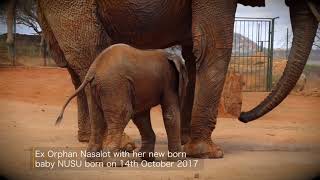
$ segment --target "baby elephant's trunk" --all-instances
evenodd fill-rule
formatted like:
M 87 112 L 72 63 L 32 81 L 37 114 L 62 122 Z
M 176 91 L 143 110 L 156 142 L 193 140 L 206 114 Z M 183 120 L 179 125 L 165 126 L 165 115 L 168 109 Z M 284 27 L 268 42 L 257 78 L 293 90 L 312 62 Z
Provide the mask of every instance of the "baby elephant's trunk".
M 74 97 L 78 95 L 78 93 L 84 89 L 88 83 L 92 81 L 94 77 L 94 69 L 93 71 L 91 67 L 88 71 L 88 72 L 84 80 L 80 86 L 76 90 L 67 100 L 63 106 L 61 111 L 57 119 L 56 120 L 55 125 L 61 124 L 60 123 L 62 120 L 65 109 L 70 102 Z

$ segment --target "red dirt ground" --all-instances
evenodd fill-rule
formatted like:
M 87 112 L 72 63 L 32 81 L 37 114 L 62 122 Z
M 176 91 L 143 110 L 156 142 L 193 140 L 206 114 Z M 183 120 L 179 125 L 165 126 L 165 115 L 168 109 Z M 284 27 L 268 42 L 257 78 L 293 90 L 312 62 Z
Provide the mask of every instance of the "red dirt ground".
M 42 67 L 37 68 L 27 67 L 17 67 L 15 68 L 0 68 L 0 72 L 2 77 L 0 81 L 0 87 L 1 91 L 0 96 L 1 99 L 7 99 L 25 102 L 32 103 L 48 104 L 59 105 L 66 99 L 66 96 L 71 94 L 74 90 L 70 77 L 66 69 L 60 68 L 46 68 Z M 56 96 L 60 94 L 66 94 L 59 96 Z
M 218 119 L 217 127 L 212 136 L 215 142 L 225 150 L 225 158 L 216 160 L 205 160 L 203 169 L 198 170 L 178 171 L 180 170 L 155 170 L 149 169 L 145 170 L 124 168 L 115 168 L 111 170 L 55 170 L 51 171 L 30 169 L 30 148 L 35 147 L 85 147 L 87 143 L 80 143 L 76 140 L 77 124 L 77 114 L 74 100 L 71 107 L 66 110 L 64 121 L 60 127 L 53 126 L 54 121 L 58 114 L 62 105 L 66 99 L 74 90 L 69 75 L 65 69 L 57 68 L 37 68 L 9 67 L 0 69 L 0 160 L 0 175 L 4 175 L 12 179 L 136 179 L 181 179 L 185 180 L 196 179 L 310 179 L 320 173 L 320 115 L 319 111 L 320 103 L 320 97 L 307 97 L 290 95 L 280 106 L 264 117 L 252 123 L 244 124 L 235 119 L 222 118 Z M 160 108 L 159 107 L 152 109 L 152 124 L 157 136 L 157 142 L 156 151 L 166 148 L 166 138 Z M 264 98 L 267 93 L 244 93 L 243 109 L 248 110 Z M 125 130 L 139 145 L 139 134 L 135 126 L 131 122 Z

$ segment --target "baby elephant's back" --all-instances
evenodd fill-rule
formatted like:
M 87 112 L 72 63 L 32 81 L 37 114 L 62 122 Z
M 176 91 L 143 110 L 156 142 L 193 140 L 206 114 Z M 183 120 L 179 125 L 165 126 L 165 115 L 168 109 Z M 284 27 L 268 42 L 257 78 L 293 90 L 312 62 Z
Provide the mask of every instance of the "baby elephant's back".
M 135 101 L 134 99 L 135 107 L 135 111 L 138 112 L 142 111 L 146 109 L 160 104 L 161 98 L 164 92 L 168 87 L 172 77 L 171 66 L 168 60 L 164 51 L 160 50 L 137 50 L 131 55 L 133 56 L 128 56 L 128 59 L 132 64 L 134 68 L 129 68 L 130 70 L 129 74 L 132 79 L 132 84 L 134 91 Z
M 134 76 L 139 76 L 141 73 L 145 78 L 145 75 L 154 76 L 159 76 L 163 71 L 168 69 L 169 63 L 166 56 L 166 52 L 163 50 L 140 50 L 125 44 L 117 44 L 111 46 L 102 52 L 97 58 L 97 66 L 99 71 L 104 70 L 108 70 L 108 72 L 114 74 L 124 73 L 128 75 L 133 73 L 137 75 Z
M 139 50 L 127 45 L 119 44 L 112 47 L 104 55 L 100 63 L 100 67 L 104 66 L 101 74 L 109 81 L 117 81 L 112 83 L 113 84 L 122 83 L 128 85 L 134 105 L 135 112 L 139 112 L 151 107 L 158 105 L 160 103 L 160 99 L 163 92 L 168 87 L 168 82 L 172 81 L 171 76 L 172 72 L 172 68 L 166 57 L 166 53 L 162 50 Z M 116 90 L 120 92 L 121 88 Z

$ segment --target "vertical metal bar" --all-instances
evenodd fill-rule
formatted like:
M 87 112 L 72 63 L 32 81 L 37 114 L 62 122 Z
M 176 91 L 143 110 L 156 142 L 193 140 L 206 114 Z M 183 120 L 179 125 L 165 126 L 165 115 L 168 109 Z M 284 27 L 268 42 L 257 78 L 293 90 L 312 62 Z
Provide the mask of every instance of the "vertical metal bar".
M 272 21 L 269 21 L 268 26 L 269 27 L 268 32 L 269 32 L 268 35 L 268 43 L 269 41 L 267 56 L 267 72 L 265 86 L 266 86 L 265 90 L 268 91 L 269 91 L 269 70 L 270 56 L 271 44 L 270 40 L 271 42 L 271 36 L 272 26 L 271 28 L 272 24 Z
M 235 44 L 234 59 L 234 63 L 233 61 L 234 65 L 234 71 L 238 71 L 236 70 L 237 66 L 237 57 L 236 59 L 237 51 L 237 28 L 236 26 L 235 33 Z M 238 20 L 236 23 L 237 26 L 238 22 Z
M 253 21 L 247 21 L 247 27 L 248 25 L 247 30 L 247 39 L 248 37 L 247 46 L 247 67 L 246 71 L 247 77 L 247 81 L 248 83 L 250 79 L 248 78 L 250 78 L 249 67 L 249 63 L 252 58 L 249 58 L 250 55 L 251 57 L 250 52 L 250 23 Z
M 274 43 L 273 45 L 274 41 L 274 32 L 275 18 L 273 18 L 272 21 L 271 37 L 270 55 L 269 70 L 268 86 L 268 91 L 271 91 L 272 87 L 272 77 L 273 61 L 273 49 Z
M 267 73 L 266 71 L 268 68 L 268 49 L 264 48 L 263 55 L 263 78 L 262 76 L 263 82 L 261 83 L 262 89 L 261 87 L 261 91 L 266 91 L 267 89 L 266 83 L 267 81 L 267 75 L 266 77 Z M 270 41 L 269 35 L 269 31 L 267 24 L 268 22 L 269 24 L 269 21 L 265 21 L 265 40 L 268 46 L 269 48 Z
M 14 28 L 13 26 L 13 37 L 12 52 L 12 65 L 15 66 L 16 66 L 16 8 L 15 8 L 13 24 Z
M 274 23 L 275 19 L 274 18 L 271 20 L 270 31 L 270 47 L 268 55 L 268 63 L 267 80 L 267 91 L 270 91 L 272 88 L 272 68 L 273 52 L 273 48 L 274 32 Z
M 240 48 L 241 43 L 240 39 L 237 41 L 239 41 L 238 44 L 238 49 L 239 47 L 237 55 L 238 56 L 237 59 L 238 73 L 241 74 L 240 69 L 240 52 L 241 46 Z M 239 21 L 239 34 L 238 32 L 239 36 L 240 38 L 241 32 L 241 21 Z M 246 90 L 246 87 L 245 88 Z
M 243 56 L 244 55 L 243 59 L 244 63 L 243 65 L 245 77 L 246 78 L 246 82 L 248 82 L 247 63 L 248 65 L 248 48 L 247 31 L 246 24 L 248 24 L 248 21 L 244 21 L 244 37 L 246 38 L 244 42 L 244 52 Z M 248 89 L 249 91 L 249 88 Z
M 260 37 L 260 21 L 257 21 L 257 43 L 256 41 L 257 46 L 255 56 L 258 56 L 258 54 L 260 47 L 259 48 L 260 44 L 259 45 Z M 255 69 L 254 75 L 255 79 L 254 84 L 255 84 L 254 88 L 256 92 L 257 90 L 257 64 L 255 61 L 255 65 L 254 69 Z
M 258 41 L 259 46 L 256 62 L 256 73 L 257 79 L 256 88 L 257 90 L 255 91 L 260 91 L 261 77 L 261 72 L 260 72 L 261 70 L 260 63 L 259 63 L 261 59 L 261 55 L 263 37 L 263 22 L 261 19 L 259 22 L 259 43 Z
M 258 91 L 261 91 L 261 66 L 260 62 L 262 58 L 263 48 L 263 43 L 262 43 L 264 39 L 264 38 L 263 34 L 264 36 L 263 29 L 264 21 L 261 20 L 260 23 L 260 29 L 259 31 L 260 35 L 259 33 L 260 40 L 259 44 L 260 44 L 258 53 L 258 57 L 256 62 L 256 66 L 257 72 L 258 82 L 257 87 Z
M 232 53 L 231 64 L 230 66 L 233 72 L 235 72 L 235 60 L 234 56 L 236 45 L 236 30 L 237 20 L 235 20 L 234 25 L 233 38 L 233 42 Z
M 255 56 L 253 48 L 254 44 L 253 32 L 255 31 L 253 31 L 254 27 L 254 21 L 251 21 L 251 52 L 250 54 Z M 250 64 L 250 83 L 254 82 L 253 81 L 253 74 L 252 76 L 253 72 L 253 68 L 252 70 L 253 66 L 252 65 L 253 59 L 251 59 Z M 252 88 L 251 89 L 252 91 Z
M 258 91 L 261 91 L 261 86 L 263 79 L 262 74 L 263 76 L 263 72 L 261 72 L 263 68 L 262 64 L 261 66 L 261 62 L 263 59 L 263 44 L 264 46 L 263 42 L 265 39 L 265 20 L 261 20 L 260 23 L 261 24 L 260 29 L 260 43 L 259 52 L 259 56 L 257 60 L 258 63 L 257 63 L 258 85 L 257 84 Z
M 260 48 L 260 22 L 258 22 L 258 33 L 256 34 L 258 34 L 257 38 L 258 50 L 259 52 Z
M 264 42 L 266 38 L 265 25 L 266 27 L 266 22 L 265 20 L 261 22 L 261 43 L 259 57 L 260 55 L 259 60 L 259 62 L 263 61 L 264 53 L 264 51 L 263 46 L 264 46 L 263 42 Z M 264 86 L 262 84 L 264 79 L 263 74 L 264 74 L 263 69 L 264 68 L 263 64 L 259 63 L 259 67 L 258 65 L 259 71 L 259 91 L 263 91 L 261 90 Z
M 244 58 L 245 50 L 244 52 L 245 48 L 245 41 L 243 41 L 242 44 L 243 48 L 242 46 L 242 50 L 241 59 L 240 57 L 241 61 L 242 67 L 241 65 L 242 73 L 245 77 L 246 76 L 244 71 L 245 63 L 244 65 L 245 61 Z M 243 32 L 242 36 L 245 37 L 245 21 L 243 21 Z M 248 90 L 248 86 L 246 89 Z M 246 77 L 245 78 L 246 80 Z
M 288 44 L 289 32 L 287 27 L 286 38 L 286 58 L 288 61 Z
M 240 69 L 240 63 L 241 63 L 240 59 L 241 61 L 240 56 L 241 52 L 240 54 L 241 46 L 240 47 L 241 43 L 241 42 L 239 39 L 239 44 L 238 48 L 239 46 L 238 56 L 239 56 L 237 60 L 239 62 L 237 63 L 238 69 L 238 73 L 241 74 Z M 241 34 L 241 21 L 239 21 L 239 26 L 240 24 L 239 31 L 239 37 Z M 245 90 L 246 88 L 246 84 L 244 88 Z
M 236 36 L 235 40 L 236 38 L 235 51 L 235 62 L 234 60 L 235 66 L 235 70 L 238 74 L 239 73 L 238 60 L 237 55 L 238 51 L 237 46 L 238 45 L 237 36 Z M 238 20 L 237 25 L 236 34 L 238 34 L 238 28 L 239 22 Z

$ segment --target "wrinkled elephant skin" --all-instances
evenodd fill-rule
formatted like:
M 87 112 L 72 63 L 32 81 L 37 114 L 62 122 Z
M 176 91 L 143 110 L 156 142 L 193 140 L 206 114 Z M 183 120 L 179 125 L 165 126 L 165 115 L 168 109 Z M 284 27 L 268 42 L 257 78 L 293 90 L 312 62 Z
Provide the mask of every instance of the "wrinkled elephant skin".
M 142 139 L 142 145 L 140 151 L 148 155 L 150 152 L 154 152 L 155 142 L 155 134 L 151 127 L 150 118 L 150 109 L 160 103 L 162 109 L 165 128 L 167 133 L 168 141 L 168 150 L 171 152 L 181 152 L 180 125 L 180 110 L 187 83 L 187 72 L 183 61 L 179 56 L 170 54 L 162 50 L 140 50 L 124 44 L 117 44 L 111 46 L 102 52 L 91 65 L 82 84 L 68 100 L 64 106 L 60 115 L 57 120 L 58 124 L 62 119 L 64 110 L 71 99 L 75 97 L 86 85 L 90 84 L 91 92 L 90 106 L 91 134 L 87 151 L 92 152 L 104 151 L 115 152 L 121 150 L 121 144 L 124 139 L 123 134 L 125 127 L 131 118 L 138 128 Z M 151 157 L 143 157 L 143 159 L 150 160 L 155 160 Z M 102 160 L 107 163 L 108 158 Z M 97 159 L 88 159 L 91 160 L 99 160 Z
M 212 158 L 222 157 L 223 151 L 212 142 L 211 136 L 216 124 L 217 111 L 232 51 L 233 28 L 237 2 L 245 5 L 258 6 L 264 6 L 264 0 L 232 0 L 228 1 L 222 0 L 176 0 L 172 1 L 154 0 L 145 1 L 129 0 L 84 0 L 76 1 L 64 0 L 60 1 L 38 0 L 39 16 L 41 26 L 52 50 L 52 56 L 60 66 L 67 67 L 71 75 L 74 84 L 77 89 L 85 77 L 86 73 L 94 59 L 104 48 L 116 43 L 125 43 L 141 49 L 148 49 L 163 48 L 178 44 L 182 45 L 182 54 L 186 62 L 189 82 L 187 86 L 186 95 L 181 111 L 181 132 L 182 142 L 188 155 Z M 268 112 L 279 104 L 286 96 L 296 81 L 296 74 L 299 74 L 310 51 L 314 35 L 314 29 L 318 22 L 308 8 L 305 1 L 285 0 L 290 8 L 290 13 L 293 25 L 294 39 L 289 59 L 296 59 L 287 64 L 288 69 L 271 95 L 254 110 L 241 114 L 240 121 L 247 122 L 257 118 Z M 88 113 L 88 99 L 90 99 L 90 90 L 87 88 L 78 95 L 79 140 L 87 140 L 90 133 L 90 125 Z M 307 27 L 307 38 L 303 37 L 304 27 Z M 310 5 L 319 9 L 318 1 Z

